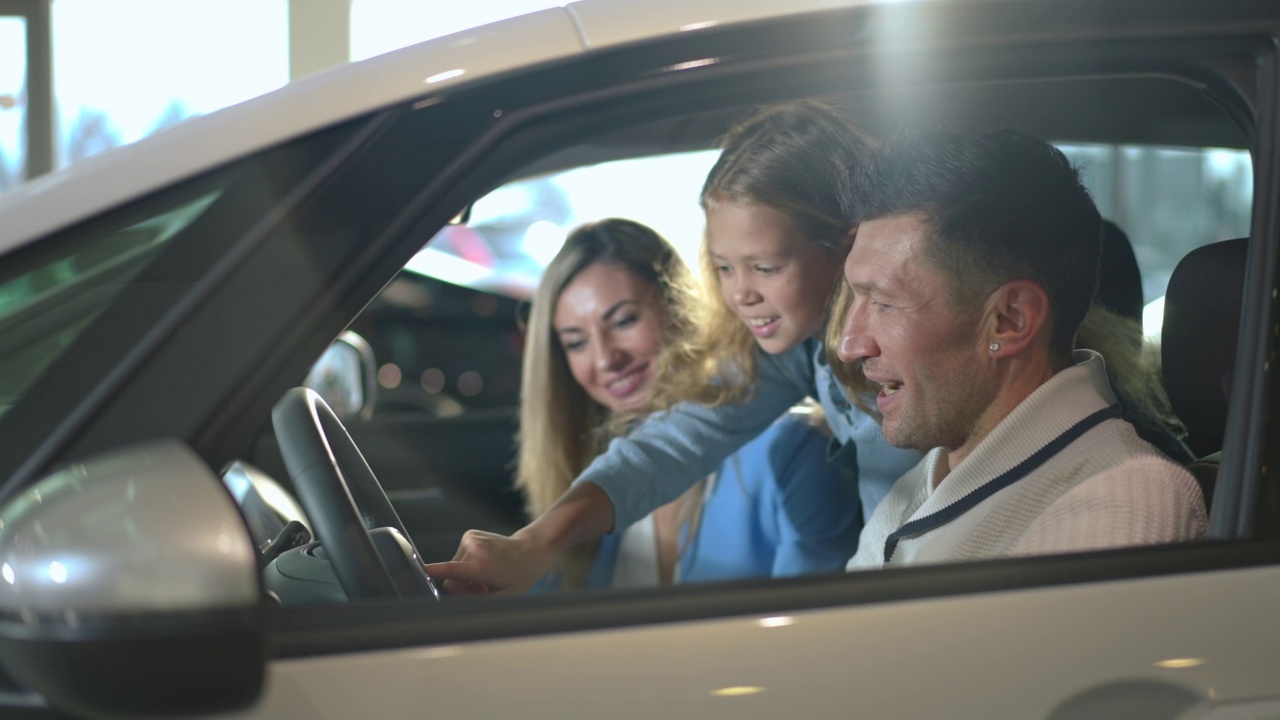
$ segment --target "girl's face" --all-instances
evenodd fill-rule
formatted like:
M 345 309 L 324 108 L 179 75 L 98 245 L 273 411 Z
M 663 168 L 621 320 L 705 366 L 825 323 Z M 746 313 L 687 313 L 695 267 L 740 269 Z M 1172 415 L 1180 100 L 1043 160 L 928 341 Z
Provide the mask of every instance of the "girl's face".
M 781 354 L 821 332 L 828 298 L 842 267 L 840 256 L 802 237 L 787 214 L 766 206 L 733 202 L 716 202 L 706 212 L 708 250 L 716 270 L 721 294 L 726 304 L 746 325 L 762 349 L 771 354 Z
M 665 309 L 659 289 L 653 284 L 619 265 L 596 263 L 582 270 L 567 284 L 558 297 L 553 318 L 554 330 L 564 351 L 573 377 L 592 399 L 615 412 L 636 408 L 646 400 L 657 378 L 657 359 L 661 351 Z

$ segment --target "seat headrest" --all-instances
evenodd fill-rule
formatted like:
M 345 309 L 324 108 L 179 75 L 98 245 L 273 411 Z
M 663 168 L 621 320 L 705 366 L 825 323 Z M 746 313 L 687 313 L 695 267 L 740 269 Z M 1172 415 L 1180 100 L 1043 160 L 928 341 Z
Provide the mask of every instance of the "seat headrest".
M 1102 245 L 1098 288 L 1094 300 L 1107 309 L 1122 316 L 1141 322 L 1144 304 L 1144 297 L 1141 275 L 1133 248 L 1128 237 L 1119 227 L 1109 220 L 1103 220 Z
M 1189 430 L 1187 444 L 1198 457 L 1219 451 L 1222 445 L 1233 365 L 1235 361 L 1246 265 L 1247 237 L 1214 243 L 1195 249 L 1179 261 L 1170 279 L 1165 300 L 1161 347 L 1164 381 L 1173 409 Z

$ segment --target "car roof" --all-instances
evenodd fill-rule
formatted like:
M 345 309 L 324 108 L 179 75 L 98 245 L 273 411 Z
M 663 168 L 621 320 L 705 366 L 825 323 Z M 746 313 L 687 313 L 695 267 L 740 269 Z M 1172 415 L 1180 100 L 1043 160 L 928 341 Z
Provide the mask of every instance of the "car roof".
M 774 0 L 684 0 L 680 3 L 652 3 L 647 0 L 583 0 L 438 38 L 309 76 L 270 93 L 181 124 L 127 146 L 112 149 L 26 183 L 0 197 L 0 253 L 6 253 L 33 240 L 158 189 L 296 137 L 440 89 L 457 86 L 510 71 L 566 58 L 589 51 L 717 26 L 865 4 L 858 0 L 795 0 L 783 6 Z

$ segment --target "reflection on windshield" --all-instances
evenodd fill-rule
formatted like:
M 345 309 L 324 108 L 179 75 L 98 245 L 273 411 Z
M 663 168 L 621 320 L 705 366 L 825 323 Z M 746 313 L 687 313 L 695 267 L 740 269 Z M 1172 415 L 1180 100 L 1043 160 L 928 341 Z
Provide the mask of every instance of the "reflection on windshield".
M 163 214 L 78 245 L 75 252 L 9 279 L 0 282 L 0 322 L 24 307 L 38 304 L 47 295 L 65 292 L 76 283 L 87 283 L 96 276 L 124 266 L 133 265 L 135 259 L 169 239 L 192 222 L 216 199 L 220 192 L 215 192 Z
M 46 242 L 62 254 L 45 255 L 32 266 L 19 267 L 0 280 L 0 417 L 18 398 L 28 385 L 73 342 L 88 325 L 156 255 L 154 251 L 197 219 L 222 192 L 218 190 L 137 223 L 97 237 L 77 237 L 71 248 Z

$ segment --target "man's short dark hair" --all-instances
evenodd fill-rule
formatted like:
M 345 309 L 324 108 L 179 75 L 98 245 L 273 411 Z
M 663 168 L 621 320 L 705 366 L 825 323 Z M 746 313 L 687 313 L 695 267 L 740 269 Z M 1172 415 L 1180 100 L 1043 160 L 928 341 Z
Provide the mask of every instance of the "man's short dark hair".
M 928 257 L 950 276 L 952 295 L 959 303 L 977 304 L 1003 283 L 1018 279 L 1029 279 L 1043 286 L 1050 300 L 1050 350 L 1058 359 L 1069 360 L 1076 332 L 1088 310 L 1096 290 L 1101 250 L 1101 218 L 1077 171 L 1059 149 L 1034 137 L 1007 129 L 972 137 L 922 130 L 903 131 L 872 153 L 868 163 L 853 169 L 841 195 L 849 216 L 864 221 L 919 212 L 929 226 Z

